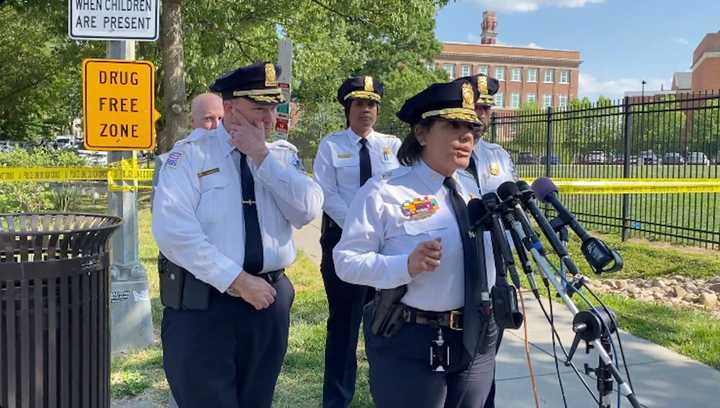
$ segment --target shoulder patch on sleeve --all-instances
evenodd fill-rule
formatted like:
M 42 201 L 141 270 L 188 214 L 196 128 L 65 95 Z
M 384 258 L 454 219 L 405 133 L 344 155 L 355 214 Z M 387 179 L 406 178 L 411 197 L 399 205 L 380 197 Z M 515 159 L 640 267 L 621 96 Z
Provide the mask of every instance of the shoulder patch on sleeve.
M 168 154 L 167 160 L 166 158 L 165 165 L 168 167 L 175 168 L 183 156 L 183 152 L 179 151 L 173 151 Z

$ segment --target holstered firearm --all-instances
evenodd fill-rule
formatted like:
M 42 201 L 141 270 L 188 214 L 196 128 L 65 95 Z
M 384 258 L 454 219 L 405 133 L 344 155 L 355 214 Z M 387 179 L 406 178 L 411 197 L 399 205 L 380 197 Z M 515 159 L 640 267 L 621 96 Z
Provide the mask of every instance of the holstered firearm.
M 188 271 L 170 261 L 161 252 L 158 257 L 158 266 L 161 303 L 167 307 L 178 310 L 208 310 L 211 287 L 206 283 L 199 280 Z
M 393 289 L 384 289 L 378 291 L 374 300 L 374 311 L 373 320 L 371 328 L 372 333 L 379 336 L 387 337 L 391 337 L 397 333 L 404 323 L 404 319 L 402 318 L 403 306 L 400 301 L 407 291 L 407 286 L 403 285 Z

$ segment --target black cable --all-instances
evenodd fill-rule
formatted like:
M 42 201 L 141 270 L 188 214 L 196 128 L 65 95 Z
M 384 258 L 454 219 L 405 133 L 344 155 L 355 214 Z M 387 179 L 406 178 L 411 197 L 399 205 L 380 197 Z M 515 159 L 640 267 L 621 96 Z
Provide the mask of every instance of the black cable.
M 553 354 L 556 370 L 562 397 L 565 408 L 567 408 L 567 404 L 566 397 L 559 367 L 559 364 L 556 349 L 556 344 L 555 337 L 552 335 Z M 551 290 L 548 285 L 546 287 L 548 295 L 550 314 L 550 325 L 554 330 L 554 316 L 553 311 Z
M 605 304 L 590 288 L 586 286 L 587 290 L 600 305 L 604 309 L 605 313 L 609 316 L 613 324 L 616 328 L 616 336 L 621 354 L 628 384 L 632 392 L 637 395 L 633 386 L 627 362 L 625 355 L 619 330 L 619 325 L 615 317 L 609 310 Z
M 591 388 L 575 365 L 572 361 L 567 361 L 568 355 L 567 351 L 561 341 L 559 334 L 553 325 L 551 325 L 552 332 L 555 338 L 557 338 L 558 344 L 566 359 L 565 365 L 571 367 L 574 372 L 578 378 L 595 402 L 599 404 L 599 401 L 594 394 Z M 551 319 L 547 311 L 544 306 L 540 297 L 536 297 L 536 298 L 545 317 L 548 322 L 551 322 Z

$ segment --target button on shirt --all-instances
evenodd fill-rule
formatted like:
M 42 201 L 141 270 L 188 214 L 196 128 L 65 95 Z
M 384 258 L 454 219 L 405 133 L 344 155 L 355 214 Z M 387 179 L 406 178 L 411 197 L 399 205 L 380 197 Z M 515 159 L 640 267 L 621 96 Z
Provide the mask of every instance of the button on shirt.
M 317 181 L 321 185 L 325 197 L 323 209 L 339 226 L 343 226 L 350 203 L 360 188 L 360 151 L 362 138 L 349 128 L 342 131 L 331 134 L 321 140 L 314 163 L 314 174 Z M 400 139 L 394 136 L 373 131 L 366 137 L 373 176 L 380 175 L 399 166 L 396 155 L 401 143 Z
M 480 190 L 482 194 L 496 191 L 497 187 L 504 182 L 509 181 L 517 181 L 518 178 L 515 170 L 514 165 L 508 152 L 499 145 L 480 139 L 475 146 L 472 155 L 475 160 L 478 180 L 480 185 Z
M 421 160 L 411 167 L 401 167 L 382 177 L 372 179 L 358 192 L 349 209 L 342 237 L 333 252 L 336 271 L 341 279 L 348 282 L 383 289 L 393 288 L 407 284 L 409 289 L 401 302 L 413 307 L 430 311 L 447 311 L 462 307 L 464 303 L 464 273 L 462 243 L 447 189 L 443 185 L 444 176 L 434 171 Z M 411 278 L 408 271 L 408 257 L 420 242 L 440 238 L 442 245 L 442 254 L 439 267 L 434 272 L 423 272 Z M 478 196 L 478 189 L 469 173 L 459 170 L 453 177 L 458 185 L 459 192 L 465 201 Z M 484 239 L 489 287 L 495 282 L 495 270 L 489 232 Z M 430 213 L 420 214 L 433 207 Z
M 231 153 L 236 149 L 230 142 L 230 136 L 222 125 L 177 144 L 168 155 L 161 171 L 154 197 L 152 230 L 160 250 L 169 260 L 186 269 L 199 279 L 224 292 L 242 270 L 245 238 L 240 177 Z M 269 152 L 259 167 L 249 159 L 249 165 L 253 174 L 257 209 L 262 237 L 264 262 L 262 273 L 285 268 L 293 262 L 296 252 L 292 239 L 292 226 L 299 228 L 320 216 L 323 196 L 319 185 L 302 171 L 295 147 L 285 140 L 267 144 Z

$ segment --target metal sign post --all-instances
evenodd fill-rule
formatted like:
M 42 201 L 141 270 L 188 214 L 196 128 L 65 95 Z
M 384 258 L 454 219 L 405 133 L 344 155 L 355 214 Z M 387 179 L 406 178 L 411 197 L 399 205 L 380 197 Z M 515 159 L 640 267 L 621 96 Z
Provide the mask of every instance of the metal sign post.
M 111 238 L 111 297 L 110 301 L 111 323 L 111 348 L 113 352 L 150 345 L 153 341 L 153 331 L 149 288 L 147 274 L 139 259 L 137 203 L 137 191 L 108 191 L 108 206 L 111 214 L 122 217 L 124 221 L 118 232 Z M 108 58 L 128 60 L 135 60 L 135 41 L 109 41 L 107 49 Z M 110 151 L 108 155 L 108 164 L 117 163 L 124 159 L 132 159 L 134 152 L 127 151 Z

